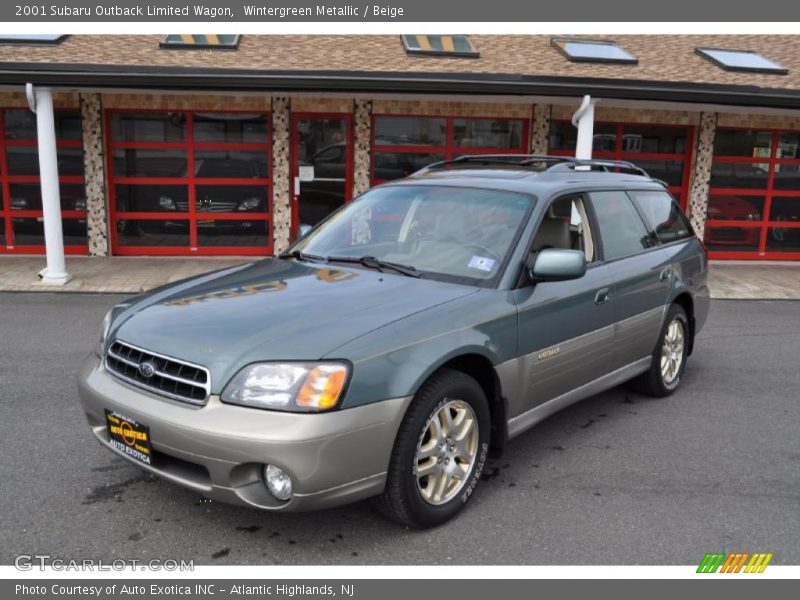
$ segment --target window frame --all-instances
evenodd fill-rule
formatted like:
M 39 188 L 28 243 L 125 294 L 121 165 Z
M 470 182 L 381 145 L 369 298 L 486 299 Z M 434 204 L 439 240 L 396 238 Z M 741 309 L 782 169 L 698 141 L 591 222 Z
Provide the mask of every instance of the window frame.
M 745 49 L 717 48 L 718 47 L 695 47 L 695 54 L 724 70 L 729 72 L 752 73 L 779 75 L 788 75 L 789 69 L 776 61 L 763 55 L 757 51 Z M 732 66 L 717 58 L 707 52 L 724 52 L 755 55 L 771 63 L 775 64 L 778 68 L 756 67 Z
M 56 46 L 62 43 L 65 39 L 69 37 L 69 34 L 55 34 L 54 39 L 36 39 L 30 38 L 26 39 L 22 37 L 14 38 L 9 38 L 7 33 L 6 35 L 0 35 L 0 46 L 8 45 L 11 46 Z
M 708 250 L 710 259 L 759 260 L 800 260 L 800 252 L 766 250 L 770 228 L 800 228 L 800 222 L 774 221 L 771 214 L 773 199 L 778 198 L 796 198 L 800 203 L 800 189 L 790 190 L 774 189 L 776 166 L 785 165 L 797 166 L 800 171 L 800 158 L 778 158 L 777 154 L 781 133 L 797 134 L 800 142 L 800 129 L 760 127 L 718 127 L 716 131 L 745 131 L 766 132 L 771 134 L 770 153 L 768 157 L 757 157 L 713 154 L 711 164 L 712 170 L 715 163 L 724 164 L 763 164 L 768 166 L 768 176 L 765 188 L 715 188 L 709 183 L 709 202 L 712 195 L 719 196 L 735 196 L 764 197 L 764 206 L 760 220 L 744 220 L 706 219 L 704 233 L 708 233 L 710 229 L 729 228 L 759 230 L 757 250 Z M 708 242 L 704 234 L 704 242 L 708 247 Z
M 104 116 L 105 126 L 108 212 L 112 254 L 117 255 L 240 255 L 267 256 L 273 254 L 273 218 L 272 125 L 269 111 L 216 109 L 194 109 L 190 110 L 125 108 L 106 110 Z M 183 141 L 156 142 L 134 141 L 117 141 L 112 138 L 112 119 L 115 114 L 136 113 L 173 113 L 186 115 L 186 133 Z M 264 115 L 266 128 L 265 142 L 195 142 L 194 137 L 194 115 L 212 113 L 227 114 L 239 113 Z M 186 177 L 155 177 L 119 176 L 114 173 L 114 152 L 118 149 L 178 149 L 186 152 L 187 172 Z M 199 150 L 247 150 L 264 152 L 267 166 L 267 178 L 215 178 L 195 177 L 195 152 Z M 164 212 L 118 211 L 116 204 L 116 187 L 118 185 L 171 185 L 186 186 L 189 202 L 187 212 Z M 262 186 L 266 188 L 267 207 L 265 211 L 256 213 L 238 212 L 214 212 L 205 214 L 197 210 L 197 189 L 202 186 Z M 164 221 L 188 221 L 189 235 L 189 244 L 174 246 L 120 245 L 117 224 L 118 219 Z M 198 227 L 196 223 L 201 220 L 228 221 L 267 221 L 267 246 L 202 246 L 198 244 Z
M 370 158 L 370 185 L 373 186 L 401 179 L 379 179 L 375 177 L 376 161 L 376 155 L 380 153 L 407 154 L 441 154 L 444 160 L 451 160 L 458 156 L 466 154 L 527 154 L 529 143 L 529 120 L 523 117 L 512 117 L 444 115 L 404 113 L 377 113 L 372 115 L 370 138 L 371 149 Z M 383 117 L 430 119 L 445 119 L 445 132 L 444 145 L 416 145 L 376 144 L 376 120 Z M 454 146 L 454 121 L 460 119 L 491 121 L 518 121 L 522 122 L 521 143 L 518 149 L 482 147 Z
M 480 58 L 480 53 L 475 47 L 468 34 L 400 34 L 401 42 L 406 55 L 411 56 L 434 57 L 467 58 L 475 59 Z M 426 49 L 409 46 L 407 38 L 411 36 L 416 37 L 420 35 L 427 37 L 431 36 L 442 37 L 450 37 L 463 36 L 466 40 L 472 50 L 470 51 L 451 51 L 431 49 Z
M 186 42 L 168 42 L 169 36 L 178 35 L 182 34 L 164 34 L 159 43 L 159 48 L 170 50 L 207 50 L 230 51 L 238 50 L 241 39 L 241 34 L 234 34 L 234 39 L 231 43 L 222 44 L 198 43 L 194 42 L 190 43 Z M 212 111 L 195 111 L 198 112 L 214 112 Z M 225 34 L 213 34 L 216 35 L 227 35 Z M 204 36 L 209 34 L 200 34 Z M 198 35 L 196 34 L 188 34 L 191 35 Z
M 550 39 L 550 45 L 555 49 L 570 62 L 578 63 L 603 64 L 617 64 L 638 65 L 638 58 L 624 48 L 616 42 L 612 40 L 604 40 L 565 38 L 561 38 L 555 37 Z M 565 46 L 567 43 L 601 46 L 613 46 L 631 58 L 586 57 L 588 56 L 575 56 L 569 53 Z
M 43 254 L 46 248 L 45 244 L 35 244 L 17 245 L 14 240 L 12 218 L 43 218 L 43 210 L 14 210 L 11 206 L 11 186 L 15 184 L 41 184 L 41 175 L 13 175 L 8 172 L 8 147 L 38 148 L 38 142 L 36 138 L 19 139 L 6 137 L 5 123 L 7 110 L 28 110 L 24 106 L 0 106 L 0 183 L 3 201 L 0 211 L 0 220 L 4 221 L 5 244 L 0 245 L 0 254 Z M 85 195 L 85 166 L 83 175 L 59 175 L 59 185 L 83 185 Z M 61 210 L 62 225 L 64 220 L 86 220 L 88 225 L 87 209 L 82 210 Z M 83 150 L 83 139 L 56 139 L 56 148 L 70 148 Z M 63 246 L 66 255 L 88 255 L 88 230 L 86 244 Z M 75 112 L 80 115 L 80 108 L 58 108 L 55 112 Z

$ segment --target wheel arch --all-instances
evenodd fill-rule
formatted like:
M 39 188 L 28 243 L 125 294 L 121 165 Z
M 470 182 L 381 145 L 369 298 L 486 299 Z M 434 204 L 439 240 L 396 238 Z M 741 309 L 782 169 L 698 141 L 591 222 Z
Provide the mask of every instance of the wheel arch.
M 414 390 L 415 395 L 424 383 L 437 372 L 443 369 L 448 369 L 461 372 L 475 379 L 484 391 L 489 404 L 491 424 L 490 448 L 494 456 L 501 454 L 507 439 L 507 401 L 503 395 L 501 383 L 492 360 L 484 353 L 471 349 L 466 349 L 453 355 L 446 357 L 430 368 L 424 377 L 420 378 Z
M 688 355 L 692 354 L 694 345 L 696 325 L 695 322 L 695 317 L 694 300 L 688 291 L 682 291 L 673 298 L 672 303 L 681 306 L 686 313 L 689 325 Z

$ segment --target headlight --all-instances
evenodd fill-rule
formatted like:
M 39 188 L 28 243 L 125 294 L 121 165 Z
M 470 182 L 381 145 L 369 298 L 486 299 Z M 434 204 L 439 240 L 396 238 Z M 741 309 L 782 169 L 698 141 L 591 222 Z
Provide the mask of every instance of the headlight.
M 223 402 L 258 408 L 298 412 L 318 412 L 335 408 L 343 394 L 348 379 L 349 367 L 343 363 L 334 362 L 322 363 L 296 363 L 256 363 L 241 369 L 228 383 L 220 396 Z
M 258 208 L 261 202 L 259 198 L 255 197 L 253 198 L 249 198 L 241 202 L 238 206 L 238 211 L 252 211 Z
M 102 322 L 101 329 L 100 338 L 97 346 L 95 352 L 99 357 L 102 357 L 104 352 L 105 347 L 112 320 L 112 314 L 114 310 L 113 308 L 107 312 Z
M 166 210 L 176 210 L 176 206 L 175 202 L 172 198 L 165 196 L 159 196 L 158 203 L 160 207 Z

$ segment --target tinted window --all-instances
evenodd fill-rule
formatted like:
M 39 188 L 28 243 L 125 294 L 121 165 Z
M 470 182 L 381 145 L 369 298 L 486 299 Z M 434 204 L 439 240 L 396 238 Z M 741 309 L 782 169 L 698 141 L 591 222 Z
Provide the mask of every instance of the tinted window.
M 621 191 L 597 192 L 591 194 L 591 199 L 596 213 L 605 260 L 612 260 L 632 255 L 652 246 L 653 241 L 640 216 L 627 194 Z
M 460 147 L 523 149 L 523 124 L 522 120 L 488 119 L 454 119 L 453 124 L 453 145 Z
M 642 192 L 633 192 L 629 194 L 637 205 L 662 243 L 666 243 L 691 237 L 692 231 L 690 224 L 676 203 L 668 193 L 661 192 L 640 191 Z
M 375 145 L 407 145 L 430 146 L 444 146 L 446 142 L 446 119 L 441 118 L 409 117 L 379 116 L 375 118 Z

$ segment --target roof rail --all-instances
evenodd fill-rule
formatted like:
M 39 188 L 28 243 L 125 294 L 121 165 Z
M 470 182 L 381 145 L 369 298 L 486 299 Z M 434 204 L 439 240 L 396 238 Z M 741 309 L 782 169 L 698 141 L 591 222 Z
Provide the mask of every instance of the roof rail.
M 418 171 L 414 175 L 422 174 L 427 172 L 445 169 L 451 166 L 472 165 L 505 165 L 517 167 L 532 167 L 543 164 L 544 168 L 538 170 L 545 171 L 564 171 L 568 170 L 577 172 L 602 170 L 606 172 L 621 171 L 653 179 L 645 170 L 627 161 L 604 159 L 578 159 L 573 157 L 532 154 L 486 154 L 482 155 L 462 155 L 450 160 L 439 161 L 431 164 Z

